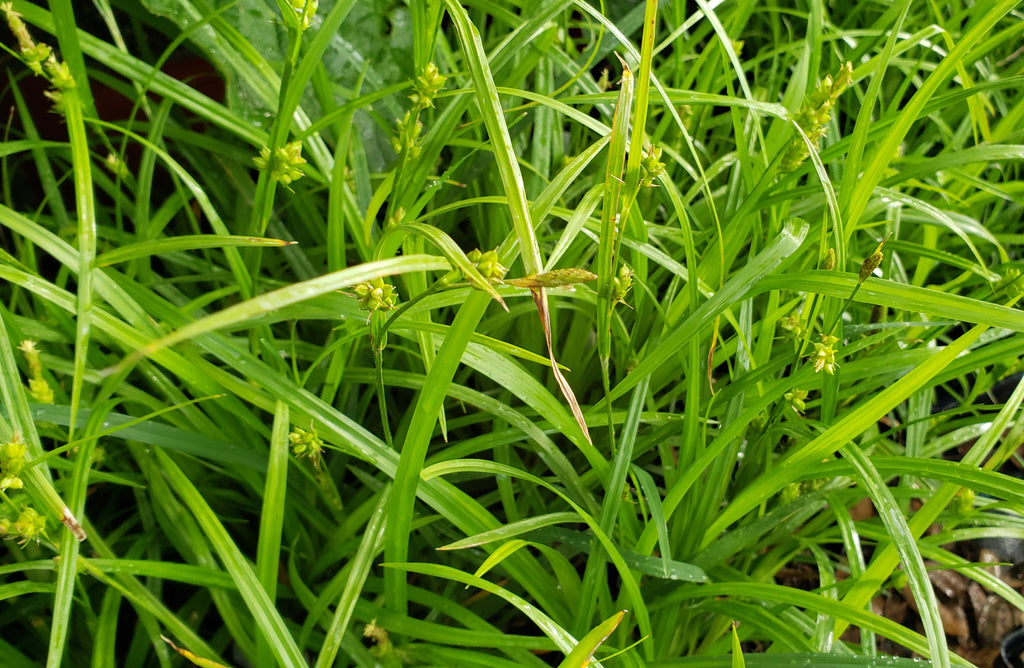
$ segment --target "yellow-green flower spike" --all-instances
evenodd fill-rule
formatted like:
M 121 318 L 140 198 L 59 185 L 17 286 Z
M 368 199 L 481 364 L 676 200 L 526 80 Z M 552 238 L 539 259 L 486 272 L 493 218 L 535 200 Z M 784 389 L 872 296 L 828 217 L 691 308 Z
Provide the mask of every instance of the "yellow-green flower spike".
M 45 379 L 41 378 L 34 378 L 29 380 L 29 393 L 36 402 L 40 404 L 53 404 L 55 400 L 54 392 Z
M 953 507 L 958 515 L 965 515 L 973 511 L 975 499 L 975 491 L 968 488 L 961 488 L 954 498 Z
M 396 135 L 390 139 L 396 153 L 400 155 L 404 155 L 409 158 L 415 158 L 420 154 L 421 148 L 419 142 L 423 125 L 412 112 L 406 112 L 402 119 L 396 120 Z
M 642 159 L 640 164 L 641 172 L 641 178 L 640 185 L 643 187 L 654 187 L 657 180 L 665 171 L 665 164 L 660 161 L 662 150 L 660 147 L 651 146 L 647 154 Z
M 550 271 L 521 278 L 510 279 L 505 282 L 517 287 L 530 288 L 545 288 L 569 286 L 584 282 L 595 280 L 598 276 L 586 270 L 577 268 L 567 268 Z
M 21 19 L 21 15 L 13 9 L 13 2 L 0 3 L 0 9 L 3 13 L 10 29 L 18 41 L 20 54 L 33 72 L 38 75 L 43 75 L 43 64 L 52 57 L 52 50 L 47 44 L 38 44 L 34 41 L 25 24 Z
M 500 263 L 497 252 L 494 250 L 483 252 L 477 250 L 466 256 L 475 264 L 476 268 L 483 277 L 493 282 L 500 282 L 508 271 L 508 268 Z
M 63 91 L 73 87 L 75 84 L 68 65 L 63 61 L 59 62 L 52 58 L 50 58 L 44 63 L 44 67 L 54 87 L 58 90 Z
M 45 535 L 46 523 L 46 518 L 31 507 L 26 507 L 19 516 L 19 517 L 12 525 L 13 533 L 17 534 L 20 538 L 19 543 L 23 544 L 31 540 L 38 540 Z
M 289 433 L 289 440 L 293 455 L 297 457 L 303 457 L 311 459 L 315 466 L 319 466 L 324 446 L 324 443 L 315 429 L 306 430 L 298 428 Z
M 794 339 L 798 339 L 802 337 L 805 331 L 802 320 L 798 314 L 793 314 L 781 319 L 779 322 L 780 327 L 785 331 L 788 336 Z
M 63 112 L 63 98 L 60 92 L 74 87 L 74 80 L 66 63 L 57 60 L 51 47 L 43 43 L 35 43 L 19 13 L 14 11 L 12 2 L 0 3 L 0 11 L 4 14 L 8 25 L 18 42 L 20 55 L 27 66 L 37 75 L 48 78 L 54 89 L 43 93 L 54 102 L 55 111 Z
M 263 146 L 258 157 L 253 158 L 254 163 L 260 170 L 270 169 L 272 179 L 279 181 L 286 186 L 305 175 L 300 166 L 306 164 L 306 160 L 301 156 L 302 144 L 299 140 L 275 149 L 272 156 L 269 147 Z
M 38 403 L 49 404 L 54 403 L 54 394 L 44 377 L 38 350 L 34 341 L 26 340 L 20 343 L 18 348 L 24 355 L 28 364 L 30 377 L 29 382 L 29 391 L 31 395 Z
M 353 289 L 361 309 L 372 313 L 382 310 L 391 310 L 397 308 L 398 296 L 394 287 L 379 277 L 357 285 Z
M 113 174 L 123 180 L 128 178 L 130 175 L 127 165 L 121 157 L 113 152 L 109 152 L 103 163 L 106 168 Z
M 21 53 L 26 65 L 38 76 L 44 76 L 43 64 L 49 60 L 52 56 L 52 48 L 45 44 L 37 44 L 28 49 L 23 49 Z
M 385 225 L 389 228 L 399 225 L 405 222 L 406 215 L 406 211 L 404 207 L 397 207 L 393 213 L 389 213 Z
M 820 372 L 823 370 L 829 374 L 834 375 L 835 369 L 839 366 L 835 359 L 835 352 L 834 345 L 838 342 L 838 338 L 832 335 L 826 334 L 822 334 L 820 342 L 814 342 L 815 351 L 812 357 L 814 361 L 814 366 L 815 372 Z
M 793 390 L 784 394 L 784 398 L 786 401 L 797 413 L 802 415 L 806 408 L 805 401 L 808 395 L 808 391 L 795 388 Z
M 415 92 L 408 97 L 413 103 L 415 109 L 420 110 L 433 107 L 433 101 L 436 97 L 437 93 L 443 88 L 446 81 L 446 77 L 440 74 L 436 65 L 432 61 L 426 65 L 422 74 L 416 77 L 413 83 Z
M 614 278 L 612 284 L 612 301 L 613 305 L 621 303 L 626 304 L 625 299 L 632 287 L 633 272 L 628 265 L 623 264 Z
M 793 503 L 806 493 L 804 483 L 790 483 L 780 491 L 780 500 L 782 504 Z
M 384 659 L 396 653 L 392 642 L 389 637 L 387 630 L 377 624 L 377 620 L 373 619 L 369 624 L 365 625 L 363 632 L 363 637 L 368 639 L 375 644 L 369 651 L 378 659 Z
M 0 471 L 5 477 L 16 476 L 22 471 L 26 463 L 27 451 L 27 445 L 25 444 L 20 431 L 15 431 L 10 441 L 0 445 Z
M 30 376 L 37 377 L 42 371 L 41 363 L 39 357 L 39 351 L 36 346 L 36 342 L 31 340 L 24 340 L 18 345 L 18 350 L 22 352 L 25 357 L 29 367 Z
M 884 257 L 882 250 L 884 245 L 888 239 L 888 235 L 877 247 L 875 251 L 863 261 L 859 271 L 858 282 L 860 284 L 864 283 L 880 265 Z
M 826 126 L 830 119 L 830 112 L 840 95 L 852 81 L 852 64 L 847 62 L 840 69 L 835 78 L 829 75 L 824 78 L 793 119 L 814 145 L 825 135 Z M 794 171 L 810 156 L 810 150 L 802 138 L 798 136 L 792 140 L 780 166 L 781 171 L 786 172 Z

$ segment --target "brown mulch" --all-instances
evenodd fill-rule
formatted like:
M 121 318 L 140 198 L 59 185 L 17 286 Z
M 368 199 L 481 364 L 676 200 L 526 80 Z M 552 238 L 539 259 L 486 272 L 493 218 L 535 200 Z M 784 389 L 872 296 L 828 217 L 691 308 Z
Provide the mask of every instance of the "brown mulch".
M 1000 642 L 1007 634 L 1022 624 L 1021 613 L 1003 599 L 961 573 L 953 570 L 938 568 L 928 571 L 938 602 L 939 612 L 949 645 L 952 650 L 975 665 L 986 668 L 1003 664 L 1000 658 Z M 908 586 L 898 591 L 894 590 L 872 601 L 872 608 L 876 613 L 923 633 L 915 601 Z M 990 550 L 981 548 L 973 562 L 993 564 L 985 568 L 1019 591 L 1023 583 L 1011 573 L 1012 569 L 1000 557 Z M 898 656 L 910 656 L 909 651 L 885 639 L 879 638 L 879 651 Z M 973 545 L 956 547 L 971 549 Z
M 942 567 L 935 563 L 928 563 L 930 577 L 938 602 L 939 612 L 950 649 L 979 668 L 1004 668 L 1006 664 L 1000 656 L 1000 642 L 1012 631 L 1024 625 L 1024 615 L 1002 598 L 960 572 Z M 980 566 L 1020 593 L 1024 587 L 1024 563 L 1011 566 L 1009 562 L 1020 562 L 1024 554 L 1024 541 L 1007 541 L 1000 545 L 999 541 L 988 545 L 972 542 L 945 546 L 972 564 L 991 564 L 987 566 Z M 924 633 L 917 606 L 908 586 L 890 590 L 872 600 L 872 611 L 917 632 Z M 815 566 L 804 563 L 794 563 L 776 574 L 776 582 L 786 586 L 808 590 L 816 589 L 820 584 Z M 917 656 L 908 649 L 878 635 L 876 643 L 879 652 L 890 656 L 909 657 Z M 844 641 L 860 644 L 860 629 L 851 626 L 842 636 Z M 1002 551 L 998 555 L 991 547 Z M 869 503 L 866 514 L 871 512 Z

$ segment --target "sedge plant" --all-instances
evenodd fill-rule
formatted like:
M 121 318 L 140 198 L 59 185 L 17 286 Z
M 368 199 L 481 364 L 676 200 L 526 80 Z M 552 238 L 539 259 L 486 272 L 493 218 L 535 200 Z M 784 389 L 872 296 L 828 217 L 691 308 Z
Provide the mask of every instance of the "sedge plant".
M 0 149 L 0 533 L 0 652 L 4 665 L 144 665 L 749 666 L 967 664 L 986 647 L 949 633 L 933 574 L 948 571 L 1022 612 L 1022 594 L 975 558 L 982 540 L 1024 538 L 1020 411 L 1022 185 L 1021 2 L 931 3 L 502 2 L 305 0 L 5 2 L 5 101 L 12 110 Z M 914 617 L 896 620 L 878 602 L 897 596 L 914 603 Z

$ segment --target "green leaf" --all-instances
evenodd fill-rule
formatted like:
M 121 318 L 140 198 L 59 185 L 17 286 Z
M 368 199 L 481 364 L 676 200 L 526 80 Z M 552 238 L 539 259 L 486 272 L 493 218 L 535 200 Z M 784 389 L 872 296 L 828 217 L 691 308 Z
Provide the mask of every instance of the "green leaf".
M 271 652 L 280 666 L 299 668 L 308 665 L 272 601 L 258 579 L 253 569 L 200 492 L 171 458 L 160 449 L 155 449 L 155 455 L 165 475 L 179 497 L 189 508 L 230 575 L 255 622 L 256 626 L 263 635 Z
M 216 248 L 232 246 L 249 247 L 282 247 L 297 243 L 275 239 L 225 235 L 186 235 L 140 242 L 119 247 L 96 257 L 96 266 L 103 267 L 139 258 L 173 252 L 185 252 L 205 248 Z
M 934 289 L 924 288 L 877 278 L 869 278 L 854 295 L 854 300 L 861 303 L 876 304 L 917 313 L 925 313 L 940 317 L 1020 331 L 1024 331 L 1024 314 L 1019 310 Z M 803 291 L 844 298 L 849 297 L 859 278 L 853 274 L 819 271 L 811 271 L 788 275 L 768 277 L 757 288 L 757 292 L 792 288 L 796 286 Z
M 736 623 L 731 624 L 732 652 L 732 662 L 731 664 L 732 668 L 745 668 L 746 665 L 741 647 Z
M 566 657 L 559 665 L 559 668 L 586 668 L 590 665 L 597 650 L 608 638 L 617 627 L 627 612 L 623 610 L 616 613 L 592 629 Z
M 448 270 L 451 266 L 443 258 L 421 255 L 386 259 L 349 268 L 313 279 L 293 284 L 234 305 L 183 327 L 170 334 L 148 344 L 135 354 L 128 357 L 124 364 L 129 364 L 177 343 L 242 322 L 287 306 L 380 277 L 415 271 Z
M 787 228 L 760 253 L 749 261 L 745 267 L 734 274 L 716 294 L 682 322 L 674 326 L 672 332 L 658 342 L 657 346 L 645 355 L 627 376 L 614 387 L 608 397 L 609 401 L 619 397 L 661 366 L 692 337 L 704 335 L 709 324 L 726 309 L 756 290 L 763 291 L 772 288 L 764 287 L 768 274 L 783 267 L 801 245 L 808 231 L 807 224 L 798 224 Z
M 520 521 L 507 524 L 499 528 L 462 539 L 437 548 L 441 550 L 456 550 L 474 547 L 520 535 L 539 528 L 561 523 L 574 523 L 580 521 L 580 517 L 574 513 L 552 513 L 524 519 Z
M 481 589 L 497 596 L 511 604 L 521 613 L 530 618 L 545 635 L 555 642 L 562 651 L 569 654 L 578 643 L 572 636 L 549 617 L 521 597 L 500 586 L 476 576 L 471 575 L 450 567 L 436 564 L 416 563 L 384 563 L 383 567 L 401 571 L 444 578 Z

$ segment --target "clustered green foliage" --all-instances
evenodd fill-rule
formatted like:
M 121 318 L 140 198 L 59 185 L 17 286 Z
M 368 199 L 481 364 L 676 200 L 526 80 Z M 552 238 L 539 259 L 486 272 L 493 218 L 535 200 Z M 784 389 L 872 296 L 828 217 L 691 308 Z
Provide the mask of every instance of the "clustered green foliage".
M 65 665 L 496 666 L 877 665 L 881 651 L 928 657 L 938 667 L 962 663 L 948 641 L 928 572 L 953 569 L 1023 611 L 1024 598 L 960 549 L 983 538 L 1024 538 L 1024 483 L 1009 474 L 1020 462 L 1024 315 L 1020 314 L 1024 119 L 1021 3 L 689 2 L 489 2 L 354 0 L 55 0 L 46 6 L 21 0 L 1 5 L 10 29 L 5 97 L 15 111 L 0 148 L 0 533 L 0 661 L 4 666 Z M 920 623 L 897 624 L 870 605 L 895 587 L 916 600 Z M 58 113 L 32 97 L 40 80 Z

